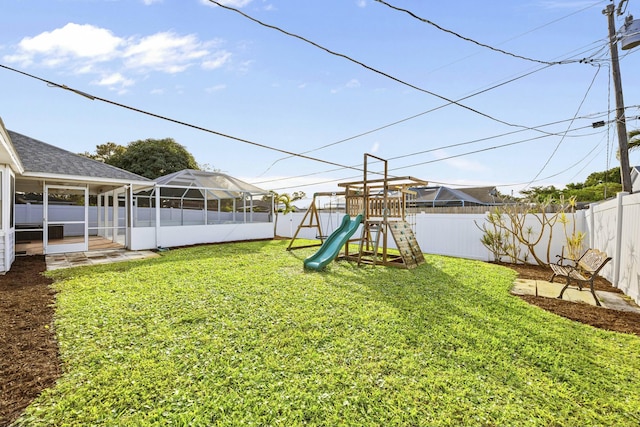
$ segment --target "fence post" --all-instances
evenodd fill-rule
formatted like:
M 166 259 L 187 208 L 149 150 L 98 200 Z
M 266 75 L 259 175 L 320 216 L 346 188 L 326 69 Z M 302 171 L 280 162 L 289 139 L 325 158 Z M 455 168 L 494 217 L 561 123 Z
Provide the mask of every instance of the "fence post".
M 589 248 L 593 248 L 595 243 L 595 217 L 594 206 L 596 206 L 597 205 L 593 203 L 589 205 L 589 216 L 588 233 L 589 231 L 588 240 L 588 246 Z
M 616 206 L 616 224 L 615 247 L 613 257 L 613 284 L 617 289 L 620 275 L 622 240 L 623 216 L 623 200 L 624 196 L 630 194 L 626 192 L 618 192 L 616 198 L 617 203 Z

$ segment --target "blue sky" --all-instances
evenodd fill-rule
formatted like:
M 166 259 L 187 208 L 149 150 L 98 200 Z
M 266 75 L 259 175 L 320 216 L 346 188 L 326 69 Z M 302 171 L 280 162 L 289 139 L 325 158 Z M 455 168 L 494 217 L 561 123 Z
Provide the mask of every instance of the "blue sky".
M 358 180 L 365 152 L 387 160 L 391 176 L 408 176 L 455 187 L 495 184 L 506 195 L 530 186 L 556 185 L 583 181 L 592 172 L 617 166 L 615 126 L 591 128 L 593 121 L 613 122 L 615 102 L 610 77 L 607 18 L 601 13 L 609 1 L 539 0 L 479 2 L 475 0 L 444 2 L 396 0 L 327 0 L 323 1 L 231 0 L 220 2 L 249 16 L 200 0 L 5 0 L 0 28 L 0 65 L 101 98 L 95 101 L 5 68 L 0 68 L 0 116 L 9 129 L 74 152 L 93 152 L 98 144 L 113 142 L 124 145 L 138 139 L 171 137 L 187 148 L 199 163 L 278 192 L 336 191 L 338 182 Z M 640 83 L 637 78 L 639 55 L 633 50 L 619 52 L 629 130 L 639 128 Z M 621 27 L 627 14 L 640 11 L 640 3 L 628 2 L 616 25 Z M 118 104 L 209 130 L 202 130 L 143 114 Z M 631 165 L 640 164 L 640 153 L 631 153 Z M 381 171 L 380 164 L 370 163 L 370 170 Z M 308 158 L 292 157 L 285 153 L 302 153 Z M 255 19 L 290 33 L 260 25 Z

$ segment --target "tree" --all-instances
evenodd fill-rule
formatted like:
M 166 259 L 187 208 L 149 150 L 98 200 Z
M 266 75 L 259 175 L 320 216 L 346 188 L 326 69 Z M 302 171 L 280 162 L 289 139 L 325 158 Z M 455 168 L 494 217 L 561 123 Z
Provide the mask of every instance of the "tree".
M 591 173 L 586 179 L 584 183 L 584 187 L 589 187 L 604 183 L 621 183 L 620 167 L 615 167 L 606 171 L 598 172 Z
M 96 160 L 109 164 L 110 159 L 114 157 L 122 155 L 126 152 L 127 148 L 121 145 L 117 144 L 113 142 L 108 142 L 104 144 L 100 144 L 96 146 L 96 151 L 94 154 L 86 152 L 80 154 L 84 156 Z
M 125 150 L 120 150 L 116 147 L 110 154 L 105 161 L 106 163 L 145 177 L 152 179 L 175 172 L 186 169 L 200 169 L 192 154 L 187 151 L 185 147 L 179 144 L 171 138 L 164 139 L 151 139 L 139 140 L 129 143 Z M 104 145 L 107 146 L 112 143 L 108 143 Z M 111 147 L 103 147 L 106 149 Z
M 529 200 L 536 202 L 542 202 L 550 198 L 557 201 L 563 198 L 567 200 L 574 198 L 579 202 L 593 202 L 607 199 L 611 197 L 622 190 L 620 172 L 620 168 L 616 167 L 605 171 L 591 173 L 583 183 L 571 183 L 567 184 L 565 189 L 559 189 L 554 186 L 540 186 L 521 191 L 522 194 Z
M 549 265 L 554 226 L 558 221 L 562 222 L 569 253 L 573 254 L 581 251 L 584 234 L 576 231 L 575 222 L 568 219 L 567 213 L 574 214 L 576 205 L 575 197 L 567 201 L 561 197 L 558 201 L 549 197 L 545 200 L 532 200 L 499 206 L 487 214 L 486 220 L 480 225 L 476 223 L 477 227 L 484 232 L 480 242 L 493 254 L 495 261 L 502 261 L 503 257 L 508 257 L 511 263 L 527 263 L 531 257 L 539 265 Z M 555 212 L 551 213 L 547 210 L 552 204 L 556 204 L 557 208 Z M 540 256 L 535 250 L 546 247 L 545 254 Z M 566 230 L 569 223 L 573 224 L 572 230 Z
M 542 186 L 532 187 L 528 190 L 522 190 L 521 193 L 529 200 L 533 202 L 540 203 L 546 202 L 550 199 L 558 200 L 563 192 L 552 185 L 550 186 Z
M 294 193 L 290 195 L 287 193 L 278 194 L 278 193 L 274 191 L 270 191 L 270 193 L 273 197 L 274 205 L 274 213 L 275 217 L 274 222 L 274 235 L 277 229 L 278 213 L 281 212 L 286 215 L 294 210 L 293 202 L 306 198 L 306 194 L 302 191 Z M 272 196 L 265 196 L 265 198 L 269 198 Z
M 628 147 L 629 151 L 634 150 L 640 148 L 640 129 L 635 129 L 635 130 L 628 132 Z

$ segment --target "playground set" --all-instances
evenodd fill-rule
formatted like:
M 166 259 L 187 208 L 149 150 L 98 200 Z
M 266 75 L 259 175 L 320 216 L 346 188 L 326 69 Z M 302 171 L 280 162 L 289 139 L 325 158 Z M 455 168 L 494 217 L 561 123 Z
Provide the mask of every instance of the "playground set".
M 364 179 L 360 181 L 340 183 L 337 185 L 345 189 L 341 193 L 315 193 L 311 204 L 291 240 L 287 250 L 320 246 L 317 252 L 304 260 L 304 268 L 320 271 L 335 259 L 357 261 L 358 265 L 365 264 L 390 266 L 411 269 L 425 262 L 424 258 L 412 228 L 408 222 L 409 207 L 417 194 L 410 188 L 427 185 L 427 182 L 409 176 L 403 177 L 389 177 L 387 161 L 369 154 L 364 154 Z M 317 203 L 318 198 L 327 197 L 345 197 L 345 214 L 339 226 L 328 236 L 323 234 Z M 299 232 L 304 228 L 313 228 L 317 230 L 316 237 L 321 243 L 293 246 Z M 383 178 L 370 179 L 368 175 L 374 175 L 368 169 L 369 157 L 382 162 L 384 172 L 375 172 Z M 394 240 L 397 251 L 388 252 L 389 234 Z M 350 245 L 358 243 L 358 250 L 355 254 Z M 360 230 L 360 238 L 351 238 Z

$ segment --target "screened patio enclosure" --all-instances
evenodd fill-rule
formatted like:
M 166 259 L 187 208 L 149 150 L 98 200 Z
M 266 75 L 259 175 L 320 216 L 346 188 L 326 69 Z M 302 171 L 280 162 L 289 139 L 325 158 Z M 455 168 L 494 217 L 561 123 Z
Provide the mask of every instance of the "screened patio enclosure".
M 130 247 L 130 237 L 128 231 L 130 227 L 129 209 L 133 185 L 129 185 L 82 182 L 78 180 L 71 182 L 33 180 L 20 177 L 16 180 L 15 207 L 15 249 L 18 254 L 48 254 L 89 251 L 112 248 Z
M 210 172 L 187 169 L 155 179 L 154 185 L 134 192 L 132 200 L 133 212 L 132 249 L 144 249 L 229 241 L 273 238 L 272 213 L 273 200 L 270 193 L 253 185 L 219 172 Z

